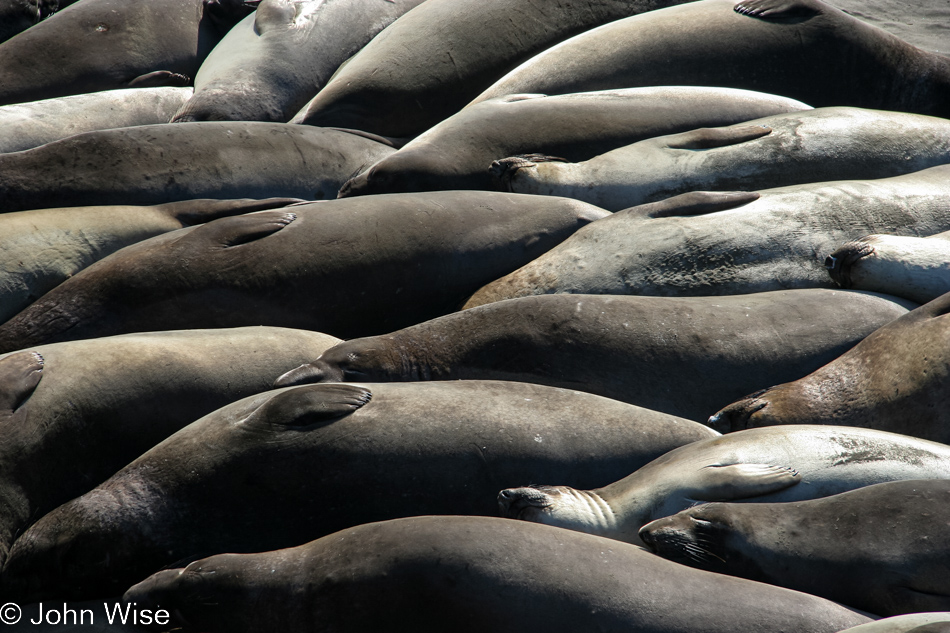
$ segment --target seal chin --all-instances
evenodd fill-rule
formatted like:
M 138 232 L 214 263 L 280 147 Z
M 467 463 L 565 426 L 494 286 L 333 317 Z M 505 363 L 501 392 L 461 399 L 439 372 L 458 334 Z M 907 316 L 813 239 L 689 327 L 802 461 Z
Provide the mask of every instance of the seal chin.
M 326 382 L 340 382 L 343 380 L 342 371 L 322 361 L 318 360 L 311 363 L 302 365 L 279 376 L 274 383 L 274 388 L 279 388 Z

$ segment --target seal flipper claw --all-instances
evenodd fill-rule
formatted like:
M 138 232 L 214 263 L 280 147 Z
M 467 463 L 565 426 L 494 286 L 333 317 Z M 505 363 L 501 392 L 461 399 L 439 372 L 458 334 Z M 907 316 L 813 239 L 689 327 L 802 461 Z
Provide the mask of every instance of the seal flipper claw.
M 350 414 L 363 406 L 372 399 L 372 393 L 368 388 L 344 384 L 321 384 L 301 387 L 284 392 L 267 401 L 248 418 L 247 422 L 261 420 L 271 424 L 303 430 L 318 427 Z
M 821 13 L 821 3 L 805 0 L 743 0 L 734 6 L 734 11 L 741 14 L 756 18 L 767 19 L 809 18 Z
M 160 70 L 147 73 L 139 76 L 129 81 L 126 85 L 130 88 L 163 87 L 183 87 L 190 86 L 192 82 L 191 78 L 185 75 L 166 70 Z
M 196 231 L 202 231 L 202 236 L 208 236 L 212 242 L 218 243 L 221 247 L 228 248 L 238 246 L 267 237 L 281 230 L 298 218 L 297 213 L 270 211 L 219 219 L 199 227 Z
M 42 379 L 44 363 L 43 356 L 35 352 L 22 352 L 13 354 L 0 361 L 0 411 L 14 411 L 22 405 L 32 394 Z
M 791 468 L 766 464 L 736 464 L 726 465 L 714 464 L 704 467 L 699 474 L 700 479 L 696 490 L 691 491 L 690 497 L 700 501 L 727 501 L 759 496 L 780 491 L 797 484 L 802 480 L 800 474 Z
M 761 195 L 757 192 L 713 192 L 697 191 L 684 194 L 656 202 L 645 204 L 615 212 L 615 214 L 639 215 L 648 218 L 680 217 L 701 215 L 738 208 L 759 199 Z

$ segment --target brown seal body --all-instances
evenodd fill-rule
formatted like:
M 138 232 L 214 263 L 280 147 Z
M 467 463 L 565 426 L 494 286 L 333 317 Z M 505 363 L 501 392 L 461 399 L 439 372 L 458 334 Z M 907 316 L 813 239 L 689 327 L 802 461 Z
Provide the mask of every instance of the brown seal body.
M 149 0 L 145 2 L 128 2 L 124 0 L 82 0 L 0 45 L 0 104 L 18 103 L 120 88 L 189 85 L 202 60 L 229 29 L 252 10 L 257 1 L 229 0 Z
M 215 411 L 153 448 L 93 491 L 52 511 L 17 540 L 2 574 L 4 592 L 37 599 L 108 596 L 183 558 L 225 552 L 252 552 L 294 546 L 344 528 L 371 521 L 425 514 L 495 515 L 497 487 L 557 476 L 573 482 L 604 482 L 681 445 L 719 435 L 700 424 L 584 393 L 521 383 L 475 381 L 420 383 L 310 385 L 258 394 Z
M 255 327 L 227 330 L 149 333 L 35 347 L 0 358 L 0 435 L 0 560 L 4 560 L 16 534 L 60 504 L 95 487 L 141 453 L 195 419 L 238 398 L 267 390 L 275 370 L 294 367 L 301 360 L 334 344 L 338 339 L 314 332 Z
M 708 424 L 720 431 L 785 424 L 834 424 L 885 430 L 950 444 L 950 413 L 949 400 L 950 369 L 945 348 L 939 342 L 950 336 L 950 294 L 946 294 L 879 329 L 841 357 L 803 378 L 754 393 L 728 406 L 710 418 Z
M 0 208 L 1 212 L 69 206 L 106 205 L 151 205 L 198 198 L 240 198 L 293 197 L 312 201 L 335 197 L 340 186 L 352 175 L 393 152 L 393 148 L 357 133 L 276 123 L 250 122 L 200 122 L 175 125 L 161 124 L 88 132 L 21 152 L 0 155 Z
M 950 482 L 943 480 L 918 480 L 883 483 L 817 500 L 790 503 L 706 504 L 651 523 L 641 529 L 641 538 L 658 554 L 694 567 L 791 588 L 884 616 L 950 610 L 950 547 Z
M 660 135 L 686 131 L 701 127 L 727 125 L 774 114 L 810 109 L 800 102 L 772 95 L 732 89 L 679 86 L 641 88 L 551 96 L 539 95 L 511 95 L 490 100 L 464 109 L 435 126 L 378 163 L 345 183 L 339 196 L 449 189 L 497 189 L 488 169 L 495 159 L 516 154 L 537 153 L 554 155 L 572 161 L 582 161 L 624 145 Z
M 166 234 L 128 246 L 86 268 L 39 299 L 0 327 L 0 350 L 7 351 L 29 345 L 139 331 L 240 326 L 258 324 L 317 330 L 344 337 L 363 336 L 397 329 L 454 311 L 477 287 L 532 260 L 590 222 L 607 215 L 607 211 L 573 200 L 503 193 L 458 191 L 376 196 L 323 202 L 221 219 Z
M 869 621 L 867 616 L 825 600 L 785 589 L 690 569 L 661 559 L 632 546 L 549 527 L 481 517 L 420 517 L 365 525 L 334 534 L 297 548 L 259 554 L 217 556 L 157 574 L 126 592 L 124 600 L 155 608 L 160 605 L 175 613 L 174 625 L 189 631 L 254 631 L 272 627 L 298 631 L 444 631 L 447 623 L 462 632 L 493 631 L 507 633 L 540 630 L 556 633 L 584 630 L 672 633 L 758 631 L 764 633 L 828 633 Z
M 345 65 L 293 120 L 312 125 L 354 128 L 391 137 L 413 137 L 458 111 L 469 101 L 509 70 L 543 50 L 573 35 L 618 19 L 678 3 L 683 0 L 568 0 L 538 3 L 533 0 L 427 0 L 380 33 Z
M 475 102 L 508 94 L 531 92 L 553 94 L 654 85 L 706 85 L 736 87 L 787 96 L 815 106 L 849 106 L 902 111 L 946 117 L 950 114 L 950 57 L 922 50 L 818 0 L 702 0 L 623 19 L 586 32 L 545 51 L 516 68 L 476 98 Z
M 42 209 L 0 214 L 0 323 L 5 322 L 47 292 L 91 264 L 124 247 L 160 234 L 210 221 L 217 218 L 286 206 L 300 200 L 285 198 L 261 200 L 194 200 L 151 206 L 109 206 Z
M 840 355 L 879 326 L 905 313 L 907 304 L 886 296 L 815 289 L 723 297 L 668 298 L 595 295 L 551 295 L 500 302 L 455 313 L 386 335 L 350 340 L 333 348 L 314 361 L 280 378 L 278 387 L 317 381 L 367 380 L 386 381 L 481 379 L 518 380 L 587 391 L 698 421 L 735 393 L 748 393 L 751 385 L 771 385 L 781 375 L 799 375 Z

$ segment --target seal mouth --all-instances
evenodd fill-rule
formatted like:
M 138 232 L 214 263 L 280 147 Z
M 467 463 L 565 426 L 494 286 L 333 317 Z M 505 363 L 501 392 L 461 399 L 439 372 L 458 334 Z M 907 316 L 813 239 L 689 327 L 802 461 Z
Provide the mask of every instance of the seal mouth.
M 754 415 L 769 405 L 769 401 L 759 398 L 769 390 L 765 389 L 753 393 L 748 396 L 729 405 L 710 417 L 706 422 L 707 426 L 720 433 L 726 433 L 753 428 L 757 426 L 752 419 Z
M 714 534 L 717 530 L 717 525 L 713 522 L 693 517 L 673 516 L 651 522 L 641 528 L 638 534 L 641 540 L 652 552 L 667 559 L 694 567 L 709 569 L 716 565 L 725 564 L 726 560 L 714 552 Z

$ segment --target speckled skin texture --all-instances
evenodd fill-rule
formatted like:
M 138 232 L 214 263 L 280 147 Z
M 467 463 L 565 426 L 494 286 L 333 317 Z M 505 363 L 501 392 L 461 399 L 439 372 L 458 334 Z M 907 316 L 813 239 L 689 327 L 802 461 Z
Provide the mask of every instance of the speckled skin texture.
M 479 290 L 466 304 L 467 308 L 511 298 L 550 293 L 574 293 L 694 296 L 751 293 L 791 288 L 835 287 L 824 266 L 825 257 L 843 242 L 881 231 L 922 237 L 950 229 L 950 219 L 946 212 L 946 200 L 950 192 L 950 166 L 945 165 L 898 177 L 869 181 L 844 181 L 791 186 L 751 193 L 693 193 L 621 211 L 584 229 L 533 262 Z
M 917 48 L 893 35 L 854 18 L 818 0 L 746 0 L 738 4 L 757 10 L 757 17 L 736 12 L 736 0 L 703 0 L 620 20 L 582 34 L 540 54 L 516 68 L 476 98 L 475 102 L 508 94 L 530 92 L 552 94 L 653 85 L 708 85 L 741 88 L 788 96 L 815 106 L 854 106 L 944 116 L 950 115 L 950 58 Z
M 950 327 L 950 293 L 926 304 L 876 331 L 847 353 L 803 378 L 753 394 L 726 407 L 709 420 L 710 426 L 725 431 L 754 427 L 788 424 L 835 424 L 887 430 L 950 444 L 950 418 L 947 405 L 948 397 L 946 386 L 950 380 L 950 370 L 944 349 L 940 344 Z
M 145 3 L 120 0 L 82 0 L 0 45 L 0 57 L 5 61 L 0 68 L 0 104 L 20 103 L 55 97 L 136 86 L 134 80 L 151 73 L 163 73 L 152 78 L 152 85 L 189 85 L 203 59 L 231 26 L 248 14 L 254 2 L 243 3 L 239 0 L 150 0 Z
M 682 0 L 567 0 L 555 3 L 538 0 L 427 0 L 381 33 L 346 64 L 340 71 L 294 120 L 312 125 L 350 127 L 392 137 L 413 137 L 460 110 L 468 102 L 509 70 L 550 46 L 580 32 L 624 17 L 675 4 Z
M 334 344 L 338 339 L 314 332 L 255 327 L 227 330 L 150 333 L 34 347 L 0 358 L 0 433 L 3 437 L 0 453 L 0 560 L 5 559 L 14 537 L 35 520 L 58 505 L 95 487 L 144 451 L 195 419 L 233 400 L 267 390 L 274 371 L 295 366 L 301 360 Z
M 950 609 L 950 580 L 947 576 L 950 514 L 950 481 L 921 480 L 885 483 L 817 500 L 790 503 L 708 504 L 654 522 L 644 528 L 642 537 L 661 555 L 695 567 L 784 586 L 884 616 Z
M 327 351 L 323 356 L 279 379 L 278 386 L 324 381 L 359 380 L 390 381 L 478 379 L 515 380 L 582 390 L 695 420 L 703 420 L 732 394 L 744 394 L 773 384 L 782 375 L 802 375 L 834 359 L 877 328 L 906 313 L 908 303 L 887 296 L 815 289 L 726 297 L 669 298 L 585 295 L 529 297 L 465 310 L 385 335 L 350 340 Z
M 769 116 L 722 128 L 702 129 L 646 140 L 605 153 L 583 162 L 523 162 L 503 175 L 504 191 L 571 197 L 615 211 L 693 191 L 757 190 L 817 182 L 885 178 L 907 174 L 950 162 L 950 120 L 906 113 L 838 107 Z
M 518 154 L 549 154 L 573 161 L 586 160 L 627 144 L 661 135 L 692 130 L 699 127 L 727 125 L 774 114 L 809 109 L 803 104 L 786 98 L 741 90 L 687 86 L 683 87 L 654 87 L 552 96 L 522 94 L 497 98 L 465 109 L 435 126 L 366 171 L 345 183 L 339 195 L 344 196 L 446 189 L 499 189 L 488 171 L 493 160 Z
M 122 127 L 167 123 L 184 102 L 192 95 L 193 89 L 189 87 L 159 87 L 109 90 L 86 94 L 66 96 L 19 104 L 0 106 L 0 125 L 4 131 L 0 141 L 0 152 L 20 151 L 85 132 Z

